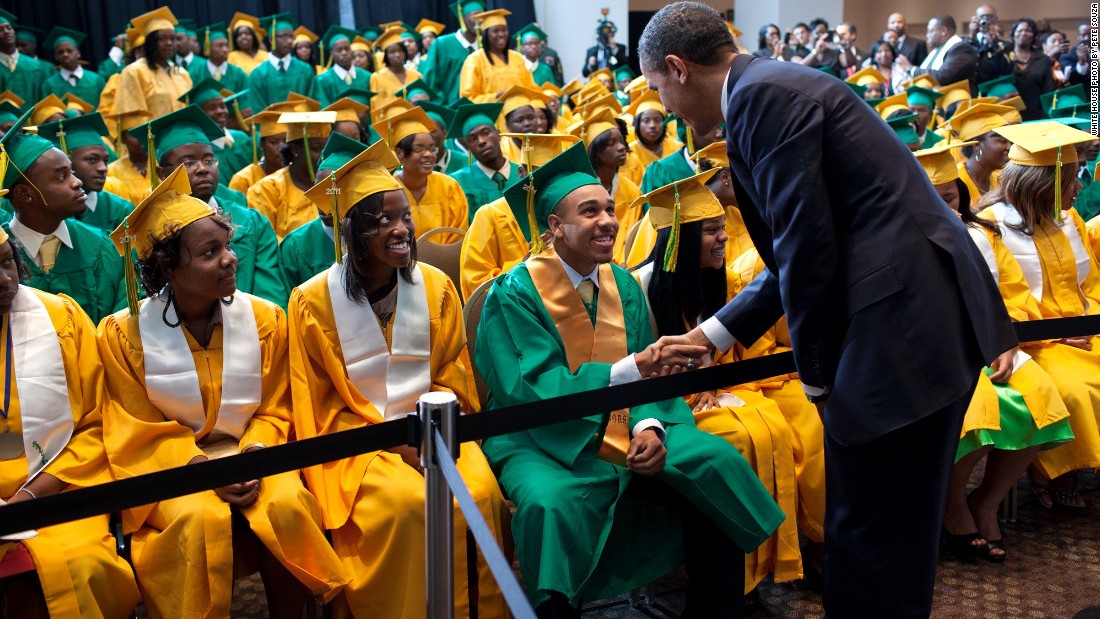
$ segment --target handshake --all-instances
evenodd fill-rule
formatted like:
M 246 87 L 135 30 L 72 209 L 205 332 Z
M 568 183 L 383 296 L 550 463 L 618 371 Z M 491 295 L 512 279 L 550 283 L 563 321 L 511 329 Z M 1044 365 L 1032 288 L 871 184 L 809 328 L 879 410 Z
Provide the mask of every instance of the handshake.
M 633 355 L 642 378 L 649 378 L 668 375 L 696 369 L 703 364 L 703 358 L 715 348 L 698 327 L 683 335 L 662 337 L 642 351 Z

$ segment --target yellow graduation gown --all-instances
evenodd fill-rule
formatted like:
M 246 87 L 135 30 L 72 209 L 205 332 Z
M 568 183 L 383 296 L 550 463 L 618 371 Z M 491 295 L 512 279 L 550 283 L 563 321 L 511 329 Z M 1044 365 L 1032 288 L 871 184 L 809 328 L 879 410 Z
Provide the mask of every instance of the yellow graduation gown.
M 526 66 L 523 56 L 513 50 L 507 50 L 508 60 L 507 64 L 498 58 L 494 58 L 494 63 L 490 64 L 485 49 L 469 54 L 463 64 L 460 76 L 460 96 L 469 98 L 476 103 L 491 102 L 496 100 L 499 95 L 515 85 L 525 86 L 534 90 L 539 90 L 530 71 Z
M 292 230 L 318 217 L 317 208 L 301 189 L 296 186 L 290 177 L 289 165 L 263 178 L 250 187 L 247 193 L 248 206 L 258 211 L 266 217 L 280 240 Z
M 151 193 L 149 174 L 149 170 L 144 174 L 138 171 L 131 162 L 128 154 L 122 152 L 119 159 L 108 164 L 108 176 L 103 189 L 136 205 Z
M 635 183 L 618 172 L 613 182 L 613 191 L 612 198 L 615 204 L 616 217 L 619 222 L 619 232 L 616 237 L 613 252 L 613 262 L 621 265 L 625 263 L 624 247 L 627 231 L 643 217 L 643 205 L 633 205 L 634 201 L 641 196 L 641 191 Z
M 233 175 L 228 184 L 229 188 L 247 195 L 248 190 L 266 175 L 262 166 L 253 162 Z
M 682 148 L 683 144 L 673 136 L 667 136 L 662 143 L 661 154 L 656 154 L 641 144 L 640 140 L 634 140 L 629 143 L 630 152 L 620 174 L 627 177 L 640 187 L 645 170 L 650 164 Z
M 421 199 L 417 201 L 406 187 L 405 193 L 410 205 L 416 238 L 436 228 L 449 227 L 465 230 L 469 225 L 468 207 L 466 197 L 458 181 L 444 174 L 437 172 L 431 172 L 427 179 L 427 186 Z M 460 240 L 453 234 L 445 234 L 434 238 L 434 242 L 445 244 Z
M 139 599 L 138 589 L 129 565 L 117 555 L 115 538 L 109 533 L 109 516 L 101 515 L 39 529 L 36 537 L 19 542 L 0 542 L 0 558 L 22 544 L 32 557 L 51 617 L 121 618 L 130 616 Z M 107 404 L 103 383 L 103 369 L 95 347 L 95 330 L 90 320 L 70 298 L 60 295 L 56 296 L 22 286 L 18 295 L 35 295 L 41 300 L 57 333 L 74 427 L 72 436 L 60 454 L 40 471 L 54 476 L 73 487 L 85 487 L 112 481 L 103 444 L 102 411 Z M 23 454 L 10 460 L 0 460 L 0 497 L 8 499 L 27 482 L 28 462 Z M 21 405 L 13 373 L 10 409 L 8 413 L 9 430 L 18 433 L 22 431 Z
M 129 510 L 123 513 L 124 527 L 133 531 L 133 561 L 151 616 L 227 616 L 231 605 L 234 564 L 230 507 L 211 490 Z M 182 465 L 199 455 L 217 420 L 222 391 L 223 343 L 222 324 L 215 325 L 208 347 L 202 348 L 185 328 L 184 333 L 194 362 L 207 419 L 199 433 L 173 419 L 168 419 L 150 399 L 146 386 L 144 357 L 138 319 L 123 310 L 104 319 L 99 328 L 99 350 L 104 362 L 108 392 L 118 407 L 106 420 L 105 432 L 112 469 L 120 479 Z M 330 600 L 349 580 L 322 532 L 320 508 L 295 471 L 262 479 L 257 501 L 239 511 L 248 519 L 251 530 L 267 548 L 312 593 Z M 268 446 L 283 444 L 292 436 L 285 318 L 280 308 L 266 300 L 239 293 L 235 302 L 250 302 L 256 318 L 261 364 L 261 400 L 239 441 L 240 450 L 257 443 Z
M 500 198 L 476 210 L 466 235 L 463 239 L 460 256 L 460 279 L 463 297 L 467 300 L 477 287 L 507 271 L 524 260 L 528 252 L 528 243 L 506 200 Z
M 739 210 L 736 206 L 726 206 L 725 211 L 725 230 L 728 236 L 725 251 L 726 265 L 732 265 L 736 259 L 754 247 Z M 645 261 L 652 251 L 656 243 L 656 232 L 650 223 L 647 213 L 642 219 L 633 243 L 626 257 L 626 265 L 628 269 L 634 267 Z M 624 235 L 628 233 L 621 228 L 620 234 Z
M 235 50 L 229 52 L 227 60 L 230 63 L 242 69 L 246 74 L 250 74 L 255 68 L 267 60 L 269 53 L 265 50 L 261 49 L 256 52 L 255 56 L 251 56 L 243 51 Z M 309 93 L 300 93 L 304 95 Z
M 334 611 L 340 616 L 394 619 L 423 617 L 425 596 L 424 479 L 396 453 L 379 450 L 304 470 L 308 486 L 320 501 L 326 528 L 332 529 L 332 544 L 354 580 L 336 600 Z M 348 378 L 328 285 L 328 271 L 324 271 L 292 291 L 289 307 L 291 380 L 295 430 L 300 439 L 383 422 L 383 415 Z M 445 273 L 420 263 L 429 311 L 431 353 L 430 364 L 431 390 L 454 392 L 463 412 L 479 409 L 457 291 Z M 509 512 L 484 455 L 475 443 L 463 443 L 457 465 L 481 512 L 501 540 L 506 535 Z M 455 511 L 455 617 L 468 617 L 465 519 Z M 483 560 L 478 561 L 478 617 L 507 617 L 501 593 Z M 392 346 L 392 321 L 383 330 L 388 345 Z M 362 307 L 370 319 L 376 319 L 369 305 Z
M 970 194 L 970 206 L 974 207 L 984 194 L 979 190 L 975 182 L 970 175 L 966 167 L 965 159 L 957 164 L 958 173 L 960 178 L 966 186 Z M 990 174 L 989 185 L 990 190 L 998 186 L 999 180 L 1000 170 L 996 170 Z
M 371 100 L 371 109 L 378 109 L 398 98 L 396 93 L 407 85 L 422 77 L 417 70 L 406 69 L 406 79 L 402 83 L 398 78 L 389 68 L 384 68 L 370 75 L 370 91 L 376 94 Z
M 172 65 L 166 70 L 162 68 L 151 69 L 143 57 L 126 66 L 122 71 L 112 113 L 118 115 L 136 112 L 144 112 L 155 118 L 185 107 L 185 104 L 178 99 L 192 87 L 191 78 L 187 71 Z

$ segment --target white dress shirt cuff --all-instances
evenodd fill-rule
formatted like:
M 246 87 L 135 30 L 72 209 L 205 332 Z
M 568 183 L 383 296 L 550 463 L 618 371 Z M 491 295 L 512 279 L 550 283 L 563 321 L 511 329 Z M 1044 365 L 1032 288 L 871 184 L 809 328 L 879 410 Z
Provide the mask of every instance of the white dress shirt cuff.
M 630 354 L 612 365 L 610 375 L 609 386 L 613 386 L 637 381 L 642 379 L 642 378 L 633 354 Z
M 730 349 L 737 342 L 733 336 L 716 317 L 712 317 L 701 323 L 700 328 L 709 341 L 713 344 L 718 351 L 725 351 Z
M 113 46 L 109 50 L 108 54 L 111 60 L 120 65 L 123 64 L 124 56 L 125 56 L 124 51 L 120 48 Z
M 632 430 L 632 437 L 636 437 L 643 431 L 647 429 L 653 429 L 663 444 L 665 442 L 666 434 L 662 423 L 655 418 L 646 418 L 635 424 Z

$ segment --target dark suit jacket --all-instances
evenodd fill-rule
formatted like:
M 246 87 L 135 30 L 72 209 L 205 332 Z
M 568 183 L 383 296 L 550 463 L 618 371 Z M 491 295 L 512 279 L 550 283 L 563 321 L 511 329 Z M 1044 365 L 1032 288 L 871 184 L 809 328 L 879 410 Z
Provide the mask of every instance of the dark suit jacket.
M 971 95 L 976 94 L 976 79 L 978 67 L 978 57 L 973 47 L 964 41 L 956 45 L 946 52 L 940 69 L 926 71 L 943 86 L 965 79 L 970 81 Z
M 960 220 L 939 197 L 918 162 L 885 123 L 852 90 L 834 78 L 799 65 L 737 55 L 729 77 L 727 145 L 741 215 L 767 269 L 716 316 L 738 341 L 749 346 L 785 312 L 800 378 L 807 385 L 832 388 L 825 416 L 826 431 L 842 444 L 861 444 L 926 416 L 967 395 L 982 366 L 1017 343 L 1006 310 L 987 267 Z
M 915 66 L 919 66 L 927 56 L 928 52 L 926 42 L 922 39 L 907 35 L 900 46 L 899 52 L 908 58 L 911 63 Z
M 606 67 L 614 71 L 629 62 L 628 57 L 628 51 L 626 45 L 617 42 L 617 48 L 615 52 L 612 56 L 601 56 L 599 45 L 588 48 L 585 55 L 585 59 L 582 69 L 582 75 L 586 77 L 595 70 Z M 596 69 L 589 68 L 589 58 L 597 58 L 598 63 Z M 610 61 L 613 57 L 614 62 Z

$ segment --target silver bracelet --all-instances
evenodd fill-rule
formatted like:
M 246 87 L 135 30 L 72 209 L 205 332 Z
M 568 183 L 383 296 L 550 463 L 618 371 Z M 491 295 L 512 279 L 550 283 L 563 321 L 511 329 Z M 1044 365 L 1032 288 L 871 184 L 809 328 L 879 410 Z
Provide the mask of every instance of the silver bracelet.
M 31 491 L 28 488 L 24 487 L 19 490 L 19 492 L 25 492 L 33 498 L 31 499 L 37 499 L 37 496 Z

